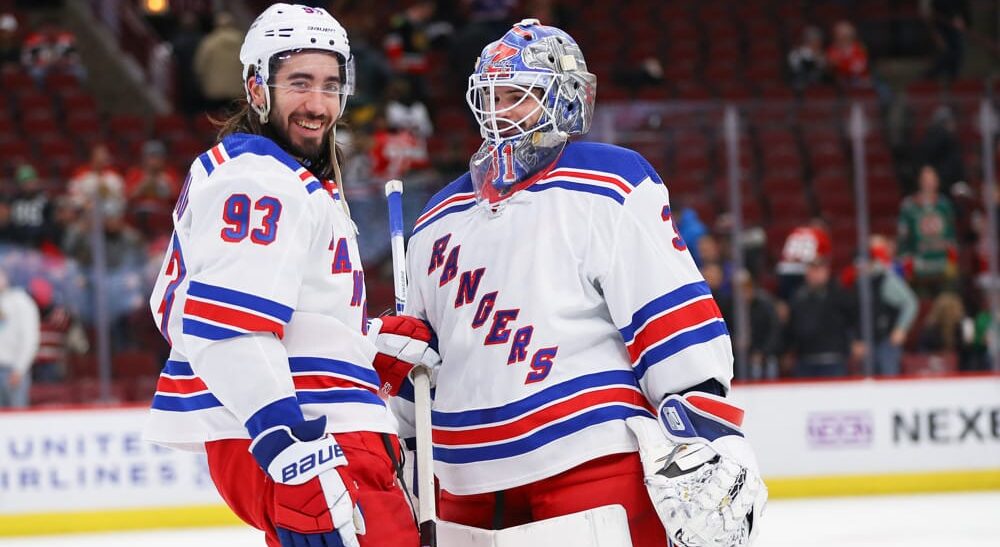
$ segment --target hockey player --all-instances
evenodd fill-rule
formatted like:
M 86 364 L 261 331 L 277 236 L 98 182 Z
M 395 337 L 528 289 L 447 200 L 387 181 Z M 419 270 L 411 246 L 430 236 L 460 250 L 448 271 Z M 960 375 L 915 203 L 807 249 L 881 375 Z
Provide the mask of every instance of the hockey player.
M 600 143 L 567 142 L 569 136 L 587 133 L 592 118 L 596 84 L 575 41 L 563 31 L 528 19 L 484 49 L 468 82 L 467 98 L 485 141 L 471 159 L 469 171 L 434 196 L 417 222 L 409 243 L 407 313 L 425 318 L 440 337 L 441 366 L 438 371 L 432 413 L 435 470 L 440 486 L 440 516 L 445 520 L 483 528 L 508 527 L 615 503 L 625 506 L 633 545 L 643 547 L 677 544 L 687 546 L 747 546 L 757 531 L 766 495 L 751 449 L 740 431 L 743 411 L 725 399 L 732 374 L 731 342 L 720 313 L 674 225 L 666 187 L 644 158 L 630 150 Z M 404 421 L 412 410 L 406 385 L 397 401 Z
M 423 336 L 423 341 L 395 334 L 396 350 L 381 354 L 366 335 L 365 286 L 356 241 L 356 230 L 342 196 L 334 131 L 354 82 L 347 33 L 326 10 L 278 3 L 265 10 L 250 27 L 240 52 L 247 102 L 221 129 L 221 141 L 194 161 L 174 212 L 175 230 L 151 300 L 155 321 L 171 345 L 171 355 L 161 374 L 144 436 L 154 442 L 176 448 L 206 451 L 210 474 L 222 498 L 243 521 L 264 531 L 268 546 L 417 546 L 418 540 L 413 514 L 394 475 L 399 447 L 393 420 L 378 393 L 381 383 L 372 364 L 376 358 L 391 369 L 400 350 L 421 357 L 430 337 L 420 321 L 399 316 L 380 324 L 383 340 L 397 327 Z

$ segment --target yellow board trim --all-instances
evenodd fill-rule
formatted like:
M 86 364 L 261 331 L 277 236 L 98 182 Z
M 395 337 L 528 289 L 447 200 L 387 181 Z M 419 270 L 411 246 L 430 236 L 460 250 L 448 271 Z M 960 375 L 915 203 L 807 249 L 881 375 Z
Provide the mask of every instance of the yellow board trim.
M 129 509 L 115 509 L 77 512 L 0 515 L 0 536 L 17 536 L 116 531 L 161 528 L 183 528 L 235 525 L 243 523 L 227 506 L 223 505 Z
M 0 537 L 132 530 L 162 528 L 182 528 L 239 525 L 241 521 L 224 505 L 129 509 L 74 512 L 0 515 Z M 771 499 L 814 497 L 901 494 L 965 491 L 1000 490 L 1000 469 L 948 472 L 778 478 L 766 478 Z
M 771 499 L 814 497 L 874 495 L 889 494 L 908 494 L 965 491 L 1000 490 L 1000 469 L 984 470 L 863 475 L 765 478 Z

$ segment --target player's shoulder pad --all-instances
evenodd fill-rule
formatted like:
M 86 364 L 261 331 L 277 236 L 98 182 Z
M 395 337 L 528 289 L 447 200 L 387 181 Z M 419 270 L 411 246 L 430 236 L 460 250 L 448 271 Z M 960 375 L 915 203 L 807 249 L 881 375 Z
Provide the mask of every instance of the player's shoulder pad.
M 623 178 L 634 186 L 639 186 L 647 177 L 656 184 L 662 184 L 662 180 L 655 170 L 643 156 L 634 150 L 610 144 L 587 141 L 576 141 L 568 144 L 560 161 L 560 165 L 571 165 L 576 168 L 598 171 L 610 172 Z
M 300 186 L 308 195 L 323 188 L 323 184 L 293 157 L 272 140 L 264 136 L 241 133 L 234 133 L 223 138 L 223 140 L 201 155 L 197 159 L 209 176 L 223 165 L 227 164 L 235 166 L 244 163 L 254 170 L 256 175 L 266 174 L 268 178 L 280 178 Z M 263 161 L 265 172 L 261 172 L 261 161 Z M 250 183 L 256 177 L 251 177 Z
M 476 199 L 470 173 L 466 172 L 432 196 L 416 221 L 412 235 L 414 236 L 433 222 L 449 214 L 465 210 L 475 205 Z

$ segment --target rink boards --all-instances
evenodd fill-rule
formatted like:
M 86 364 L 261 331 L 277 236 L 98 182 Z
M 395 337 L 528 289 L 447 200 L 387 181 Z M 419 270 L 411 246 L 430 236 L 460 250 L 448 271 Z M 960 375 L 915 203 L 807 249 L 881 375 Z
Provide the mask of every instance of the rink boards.
M 736 386 L 731 397 L 747 408 L 746 431 L 754 445 L 773 498 L 815 496 L 1000 489 L 1000 375 L 979 375 L 965 377 L 777 383 Z M 139 406 L 0 412 L 0 536 L 140 528 L 228 524 L 238 522 L 215 492 L 203 456 L 161 449 L 142 442 L 139 434 L 147 411 Z

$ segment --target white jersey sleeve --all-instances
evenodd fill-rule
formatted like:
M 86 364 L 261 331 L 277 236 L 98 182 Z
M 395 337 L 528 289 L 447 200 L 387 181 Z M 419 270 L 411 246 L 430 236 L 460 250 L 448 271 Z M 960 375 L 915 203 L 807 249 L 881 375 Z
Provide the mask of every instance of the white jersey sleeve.
M 304 263 L 316 232 L 307 193 L 294 173 L 269 156 L 243 155 L 218 167 L 204 182 L 190 189 L 189 204 L 181 223 L 187 236 L 185 259 L 190 279 L 183 311 L 181 344 L 195 374 L 203 380 L 215 397 L 243 423 L 260 409 L 276 401 L 296 397 L 285 347 L 279 342 L 297 304 Z
M 617 218 L 609 225 L 595 225 L 591 232 L 591 246 L 587 260 L 596 273 L 596 282 L 603 294 L 613 322 L 619 330 L 634 371 L 644 392 L 655 406 L 666 396 L 714 378 L 728 390 L 732 374 L 732 352 L 730 338 L 720 311 L 676 228 L 666 188 L 652 168 L 640 155 L 634 154 L 634 158 L 648 174 L 648 178 L 636 186 L 617 212 Z

